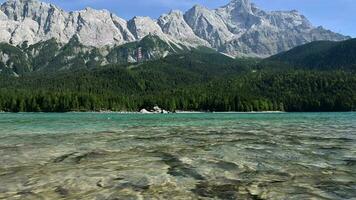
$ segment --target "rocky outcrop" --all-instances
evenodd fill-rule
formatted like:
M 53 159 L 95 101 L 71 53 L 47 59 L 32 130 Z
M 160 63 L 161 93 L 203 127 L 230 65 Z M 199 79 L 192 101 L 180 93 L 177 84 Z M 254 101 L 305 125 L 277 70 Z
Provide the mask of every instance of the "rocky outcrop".
M 223 20 L 212 11 L 200 5 L 196 5 L 185 13 L 184 18 L 189 25 L 197 36 L 209 42 L 213 48 L 217 48 L 233 38 L 235 36 L 228 29 L 226 25 Z
M 4 14 L 1 10 L 0 13 L 0 20 L 7 20 L 8 19 L 6 15 L 5 16 L 5 12 Z
M 148 17 L 135 17 L 129 21 L 128 22 L 128 27 L 129 29 L 133 34 L 137 40 L 140 40 L 149 34 L 155 35 L 159 36 L 164 37 L 164 34 L 158 24 L 150 18 Z
M 8 19 L 3 20 L 0 13 L 0 24 L 4 24 L 4 20 L 8 22 L 5 29 L 12 37 L 1 38 L 3 42 L 8 42 L 16 45 L 26 41 L 30 44 L 48 40 L 54 38 L 61 42 L 66 43 L 76 34 L 84 45 L 100 47 L 107 45 L 122 44 L 136 40 L 127 28 L 126 21 L 105 10 L 95 10 L 87 7 L 85 10 L 68 13 L 57 7 L 51 4 L 40 2 L 36 0 L 9 0 L 1 5 L 1 9 Z
M 162 29 L 163 32 L 168 35 L 172 38 L 174 38 L 179 41 L 186 45 L 205 46 L 210 46 L 210 44 L 206 41 L 198 37 L 184 19 L 184 16 L 182 12 L 177 10 L 174 10 L 167 14 L 162 15 L 158 20 L 158 23 Z
M 231 55 L 251 56 L 266 57 L 309 42 L 317 40 L 334 40 L 339 41 L 349 38 L 342 35 L 328 31 L 320 27 L 316 28 L 312 26 L 308 19 L 296 11 L 284 11 L 266 12 L 258 8 L 248 0 L 235 0 L 226 6 L 214 11 L 223 19 L 228 28 L 235 36 L 232 40 L 228 41 L 220 47 L 220 51 L 225 52 Z
M 160 108 L 159 106 L 154 106 L 152 110 L 148 111 L 147 109 L 141 109 L 140 112 L 142 114 L 168 114 L 169 112 L 165 110 Z
M 67 12 L 54 5 L 34 0 L 8 0 L 1 5 L 0 12 L 0 41 L 16 45 L 24 43 L 33 44 L 54 38 L 61 43 L 68 43 L 75 35 L 83 45 L 96 47 L 115 46 L 135 41 L 139 41 L 148 35 L 154 35 L 169 43 L 173 43 L 178 47 L 186 46 L 191 47 L 203 46 L 212 47 L 221 52 L 234 56 L 251 56 L 266 57 L 312 41 L 321 40 L 328 40 L 337 41 L 349 38 L 327 30 L 321 27 L 315 27 L 302 15 L 296 11 L 287 11 L 267 12 L 260 9 L 248 0 L 233 0 L 226 6 L 213 10 L 197 5 L 186 12 L 175 11 L 162 15 L 157 21 L 147 17 L 135 17 L 128 22 L 106 10 L 96 10 L 89 8 L 79 11 Z
M 76 32 L 75 32 L 82 43 L 86 45 L 99 47 L 101 46 L 127 43 L 135 40 L 134 36 L 131 33 L 127 28 L 126 21 L 112 14 L 106 10 L 95 10 L 90 8 L 86 8 L 85 10 L 73 13 L 73 17 L 77 20 Z

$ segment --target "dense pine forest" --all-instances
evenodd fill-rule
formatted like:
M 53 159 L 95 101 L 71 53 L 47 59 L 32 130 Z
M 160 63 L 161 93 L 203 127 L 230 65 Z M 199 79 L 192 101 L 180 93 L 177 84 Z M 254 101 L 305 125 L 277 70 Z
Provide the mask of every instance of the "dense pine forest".
M 26 74 L 20 77 L 6 76 L 0 76 L 0 110 L 10 112 L 57 112 L 80 111 L 138 111 L 143 108 L 149 109 L 156 105 L 170 111 L 183 110 L 208 111 L 298 111 L 351 111 L 356 110 L 356 74 L 353 69 L 321 67 L 317 69 L 289 67 L 290 65 L 279 61 L 263 61 L 256 59 L 233 59 L 224 55 L 211 52 L 193 51 L 143 63 L 109 65 L 104 67 L 84 68 L 54 72 L 36 72 Z

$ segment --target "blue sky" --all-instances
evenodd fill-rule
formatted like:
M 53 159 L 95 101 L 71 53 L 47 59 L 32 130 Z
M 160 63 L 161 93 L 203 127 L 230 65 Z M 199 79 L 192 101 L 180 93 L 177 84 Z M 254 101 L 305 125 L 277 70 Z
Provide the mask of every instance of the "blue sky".
M 261 8 L 267 10 L 289 10 L 296 9 L 306 16 L 316 26 L 321 25 L 328 29 L 354 37 L 356 37 L 356 0 L 251 0 Z M 215 8 L 227 4 L 230 0 L 44 0 L 53 3 L 69 11 L 82 9 L 88 6 L 99 9 L 107 9 L 126 19 L 129 19 L 135 15 L 146 16 L 157 18 L 160 14 L 169 12 L 172 9 L 186 10 L 190 8 L 195 4 L 201 4 L 211 8 Z M 5 0 L 0 0 L 1 2 Z

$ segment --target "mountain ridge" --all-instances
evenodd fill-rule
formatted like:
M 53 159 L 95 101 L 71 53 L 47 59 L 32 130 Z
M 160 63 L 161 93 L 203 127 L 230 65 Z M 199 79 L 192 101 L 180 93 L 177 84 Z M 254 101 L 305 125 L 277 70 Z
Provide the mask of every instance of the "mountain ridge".
M 90 8 L 78 11 L 67 12 L 54 5 L 34 0 L 8 0 L 1 4 L 0 13 L 0 26 L 4 27 L 0 32 L 0 42 L 5 42 L 16 45 L 21 44 L 26 41 L 30 44 L 41 42 L 54 38 L 63 43 L 67 42 L 76 34 L 83 45 L 98 47 L 120 45 L 140 40 L 149 34 L 158 35 L 162 40 L 179 45 L 194 47 L 201 46 L 212 47 L 220 52 L 235 56 L 249 56 L 266 57 L 315 40 L 327 40 L 338 41 L 348 39 L 348 37 L 317 27 L 313 27 L 309 21 L 302 15 L 295 11 L 279 11 L 267 12 L 258 8 L 249 0 L 234 0 L 225 6 L 211 10 L 199 5 L 195 6 L 186 12 L 173 12 L 163 15 L 156 20 L 148 17 L 135 17 L 127 21 L 106 10 L 97 10 Z
M 317 41 L 296 47 L 288 51 L 280 53 L 265 59 L 265 62 L 272 62 L 277 63 L 277 66 L 283 65 L 285 69 L 289 67 L 300 69 L 328 70 L 333 69 L 356 70 L 356 39 L 347 40 L 338 42 L 328 41 Z
M 4 74 L 17 76 L 21 76 L 28 72 L 45 71 L 58 71 L 68 69 L 92 68 L 99 67 L 110 64 L 121 64 L 136 63 L 163 58 L 171 54 L 177 54 L 192 50 L 192 48 L 183 47 L 163 40 L 158 36 L 150 34 L 139 40 L 119 45 L 99 47 L 90 46 L 86 46 L 82 44 L 78 36 L 74 36 L 66 43 L 62 43 L 54 38 L 49 40 L 30 45 L 26 43 L 16 46 L 6 43 L 0 43 L 0 74 Z M 138 58 L 138 52 L 140 48 L 140 58 Z

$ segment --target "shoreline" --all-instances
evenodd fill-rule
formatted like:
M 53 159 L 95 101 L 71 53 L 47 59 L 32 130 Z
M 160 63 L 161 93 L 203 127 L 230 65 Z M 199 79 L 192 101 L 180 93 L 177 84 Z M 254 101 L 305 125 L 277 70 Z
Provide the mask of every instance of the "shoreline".
M 79 111 L 59 112 L 10 112 L 0 111 L 0 114 L 21 114 L 32 113 L 34 114 L 39 113 L 37 114 L 44 113 L 49 114 L 53 113 L 53 114 L 57 113 L 61 113 L 66 114 L 64 113 L 82 114 L 86 113 L 97 114 L 130 114 L 151 115 L 159 115 L 180 114 L 209 114 L 207 113 L 216 114 L 274 114 L 295 113 L 355 113 L 356 111 L 324 111 L 306 112 L 308 111 L 301 112 L 297 112 L 277 111 L 261 111 L 241 112 L 236 111 L 222 112 L 218 112 L 198 111 L 180 111 L 165 113 L 144 113 L 132 111 Z
M 289 113 L 285 111 L 251 111 L 247 112 L 237 111 L 194 111 L 191 110 L 187 111 L 179 110 L 173 111 L 175 112 L 168 111 L 168 113 L 154 112 L 145 113 L 138 111 L 77 111 L 57 112 L 14 112 L 0 111 L 0 113 L 91 113 L 114 114 L 194 114 L 213 113 L 235 113 L 239 114 L 250 113 Z
M 12 112 L 0 111 L 0 115 L 2 113 L 20 113 L 18 114 L 27 113 L 89 113 L 108 114 L 195 114 L 214 113 L 218 114 L 220 113 L 224 113 L 229 114 L 229 113 L 233 114 L 234 113 L 238 114 L 251 113 L 289 113 L 285 111 L 255 111 L 245 112 L 233 111 L 229 111 L 225 112 L 225 111 L 220 112 L 212 111 L 178 111 L 166 113 L 157 113 L 153 112 L 147 113 L 142 113 L 138 111 L 78 111 L 58 112 Z

